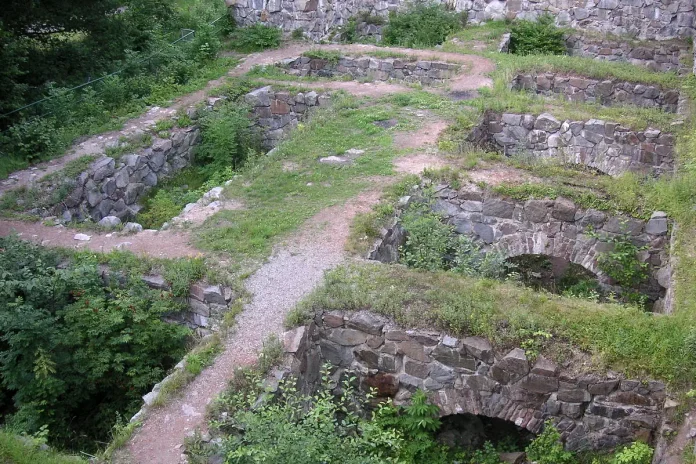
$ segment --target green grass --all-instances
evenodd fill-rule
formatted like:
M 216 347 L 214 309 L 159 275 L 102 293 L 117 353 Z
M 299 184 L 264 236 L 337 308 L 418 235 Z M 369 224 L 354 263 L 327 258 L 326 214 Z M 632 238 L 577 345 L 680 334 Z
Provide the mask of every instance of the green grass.
M 196 202 L 201 196 L 199 190 L 209 178 L 204 171 L 195 167 L 190 167 L 180 171 L 173 177 L 161 183 L 156 187 L 148 191 L 139 201 L 143 208 L 136 217 L 135 221 L 141 223 L 144 228 L 159 228 L 166 222 L 179 215 L 186 204 Z
M 87 461 L 77 456 L 72 456 L 52 450 L 42 450 L 29 438 L 23 438 L 6 431 L 0 429 L 0 462 L 8 464 L 70 464 L 87 463 Z
M 372 123 L 397 116 L 396 110 L 387 105 L 378 105 L 359 108 L 356 98 L 345 96 L 335 96 L 332 108 L 321 109 L 306 123 L 300 125 L 272 156 L 251 161 L 238 177 L 225 190 L 225 196 L 242 200 L 247 207 L 243 210 L 220 212 L 208 219 L 197 233 L 196 244 L 201 248 L 212 251 L 224 251 L 235 255 L 256 258 L 266 255 L 276 240 L 294 230 L 324 207 L 341 203 L 372 184 L 365 177 L 392 174 L 391 159 L 396 155 L 389 132 Z M 342 153 L 352 148 L 364 149 L 366 153 L 350 166 L 337 167 L 318 163 L 319 158 Z M 292 169 L 284 168 L 283 161 L 291 161 L 296 166 Z
M 334 51 L 318 49 L 312 49 L 302 53 L 302 56 L 307 57 L 313 59 L 325 60 L 334 65 L 337 64 L 342 57 L 342 53 L 338 51 Z
M 544 350 L 548 356 L 563 359 L 568 350 L 558 347 L 570 344 L 592 354 L 591 364 L 598 370 L 609 368 L 623 372 L 631 378 L 647 376 L 671 382 L 674 387 L 688 387 L 696 374 L 696 354 L 693 344 L 695 334 L 693 318 L 655 316 L 640 310 L 615 304 L 600 304 L 585 300 L 537 292 L 511 283 L 463 277 L 444 272 L 427 272 L 408 269 L 399 265 L 385 266 L 370 264 L 357 264 L 342 267 L 328 274 L 324 285 L 290 313 L 286 323 L 293 325 L 304 323 L 316 310 L 370 310 L 388 316 L 406 327 L 434 328 L 457 336 L 476 335 L 490 339 L 503 351 L 524 342 L 534 331 L 544 331 L 554 335 Z

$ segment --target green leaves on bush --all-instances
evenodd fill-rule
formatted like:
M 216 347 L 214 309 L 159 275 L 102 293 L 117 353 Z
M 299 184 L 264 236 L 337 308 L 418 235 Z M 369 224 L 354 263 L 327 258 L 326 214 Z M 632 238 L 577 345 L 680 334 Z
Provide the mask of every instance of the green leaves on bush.
M 282 29 L 257 23 L 254 25 L 242 28 L 238 28 L 232 35 L 232 47 L 241 52 L 255 52 L 270 48 L 275 48 L 279 46 L 282 36 Z
M 58 268 L 58 256 L 54 253 L 12 238 L 0 238 L 0 369 L 1 407 L 11 413 L 6 424 L 13 430 L 30 434 L 47 428 L 50 441 L 61 446 L 76 449 L 95 449 L 95 440 L 107 441 L 111 425 L 120 414 L 127 416 L 139 408 L 142 395 L 150 389 L 183 354 L 189 329 L 162 321 L 162 315 L 182 309 L 170 293 L 150 290 L 134 275 L 126 287 L 105 287 L 99 269 L 94 264 L 75 264 Z
M 624 234 L 609 236 L 610 235 L 599 237 L 596 233 L 595 235 L 601 240 L 610 244 L 612 249 L 599 253 L 597 258 L 599 268 L 620 286 L 626 289 L 631 289 L 638 286 L 648 278 L 648 263 L 639 260 L 639 252 L 647 248 L 637 246 L 631 239 L 630 235 Z
M 431 47 L 442 43 L 448 35 L 462 28 L 466 21 L 466 15 L 459 14 L 447 10 L 444 5 L 432 3 L 418 2 L 409 5 L 405 11 L 390 12 L 388 25 L 383 29 L 382 40 L 384 44 L 411 47 Z
M 488 278 L 500 278 L 506 276 L 511 268 L 502 254 L 493 251 L 483 252 L 480 245 L 468 236 L 456 234 L 453 227 L 442 222 L 439 215 L 429 210 L 428 206 L 418 205 L 409 209 L 403 216 L 402 225 L 407 233 L 407 240 L 401 251 L 401 259 L 408 266 L 432 271 L 441 270 L 451 270 L 457 273 L 469 276 L 478 276 Z
M 542 464 L 574 464 L 575 460 L 571 452 L 565 451 L 562 443 L 560 434 L 551 421 L 547 421 L 541 434 L 527 447 L 526 451 L 528 460 Z
M 522 20 L 513 23 L 511 31 L 509 49 L 511 53 L 521 55 L 539 54 L 556 55 L 566 54 L 566 49 L 563 31 L 555 26 L 555 21 L 553 16 L 549 14 L 544 14 L 538 17 L 536 21 Z
M 259 146 L 258 140 L 253 131 L 248 116 L 248 108 L 237 103 L 224 105 L 218 110 L 206 113 L 200 121 L 202 139 L 196 162 L 212 173 L 223 170 L 231 165 L 235 170 L 240 166 L 250 153 L 254 152 Z

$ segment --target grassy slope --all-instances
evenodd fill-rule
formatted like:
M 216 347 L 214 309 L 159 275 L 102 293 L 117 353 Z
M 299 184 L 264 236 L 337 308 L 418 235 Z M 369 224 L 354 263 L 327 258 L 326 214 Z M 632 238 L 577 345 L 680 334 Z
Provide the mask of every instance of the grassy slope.
M 571 344 L 592 353 L 594 367 L 618 369 L 631 377 L 645 375 L 672 382 L 676 386 L 686 385 L 696 374 L 696 358 L 686 345 L 694 320 L 683 316 L 661 317 L 616 304 L 600 304 L 576 298 L 569 298 L 538 292 L 510 283 L 463 277 L 449 272 L 428 272 L 409 269 L 399 265 L 387 266 L 364 264 L 343 267 L 329 274 L 324 285 L 298 307 L 288 318 L 289 325 L 301 323 L 316 310 L 339 310 L 354 311 L 367 309 L 389 316 L 407 327 L 437 328 L 458 336 L 477 335 L 489 338 L 502 350 L 534 340 L 533 332 L 542 331 L 553 334 L 552 342 L 547 346 L 551 356 L 563 358 L 567 351 L 557 345 Z

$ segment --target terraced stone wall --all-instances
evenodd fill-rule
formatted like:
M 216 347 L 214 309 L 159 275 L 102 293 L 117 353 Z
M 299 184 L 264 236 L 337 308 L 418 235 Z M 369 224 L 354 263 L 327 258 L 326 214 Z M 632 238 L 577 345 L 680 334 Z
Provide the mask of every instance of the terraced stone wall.
M 633 40 L 623 40 L 608 38 L 602 38 L 579 34 L 572 34 L 566 38 L 566 46 L 570 55 L 587 57 L 600 60 L 622 62 L 627 62 L 639 66 L 646 67 L 655 71 L 674 71 L 683 74 L 691 71 L 688 65 L 691 52 L 688 41 L 648 41 L 640 42 Z
M 292 94 L 286 91 L 274 91 L 270 85 L 250 92 L 245 96 L 245 100 L 251 107 L 255 124 L 261 134 L 263 146 L 268 149 L 274 148 L 291 130 L 297 127 L 299 121 L 303 119 L 313 107 L 324 106 L 330 104 L 330 96 L 326 94 L 318 94 L 314 91 L 296 93 Z
M 291 73 L 303 76 L 334 77 L 339 76 L 349 76 L 354 79 L 369 77 L 380 81 L 395 80 L 410 82 L 416 82 L 426 85 L 442 84 L 457 74 L 461 68 L 460 65 L 442 62 L 422 60 L 418 61 L 410 61 L 396 58 L 380 59 L 369 57 L 361 57 L 355 58 L 343 57 L 336 62 L 303 56 L 286 62 L 285 67 L 289 69 Z
M 453 7 L 457 12 L 466 11 L 472 24 L 494 19 L 532 19 L 545 12 L 553 14 L 559 24 L 577 29 L 632 36 L 642 39 L 666 39 L 692 37 L 694 30 L 694 6 L 691 0 L 660 1 L 638 0 L 625 1 L 615 0 L 459 0 L 452 2 L 438 1 Z M 367 0 L 324 2 L 313 0 L 226 0 L 238 24 L 246 25 L 260 22 L 282 28 L 287 34 L 299 28 L 313 40 L 327 39 L 333 30 L 346 24 L 350 18 L 355 17 L 360 13 L 386 18 L 389 12 L 405 7 L 406 2 L 402 0 Z M 379 35 L 379 25 L 369 31 L 372 36 Z
M 72 219 L 81 220 L 91 218 L 96 221 L 108 216 L 115 216 L 123 219 L 134 216 L 140 208 L 137 203 L 146 191 L 160 181 L 192 163 L 195 147 L 200 139 L 200 130 L 196 127 L 181 129 L 172 129 L 167 139 L 156 138 L 150 147 L 135 153 L 124 155 L 117 159 L 110 157 L 103 157 L 93 163 L 89 169 L 78 176 L 75 188 L 58 207 L 64 210 L 55 213 L 68 220 Z
M 288 365 L 292 374 L 298 377 L 303 390 L 311 392 L 319 380 L 321 365 L 329 362 L 335 371 L 331 377 L 338 383 L 348 371 L 357 376 L 360 387 L 365 390 L 375 388 L 379 399 L 393 398 L 396 404 L 406 404 L 416 389 L 424 389 L 432 401 L 439 406 L 441 416 L 466 413 L 507 420 L 534 433 L 539 433 L 545 420 L 551 419 L 562 433 L 566 448 L 570 450 L 605 449 L 640 439 L 652 442 L 662 422 L 663 407 L 667 395 L 662 382 L 629 380 L 616 375 L 579 374 L 542 357 L 531 361 L 521 348 L 496 350 L 488 340 L 478 337 L 455 338 L 444 333 L 425 330 L 408 330 L 383 317 L 364 311 L 355 313 L 319 312 L 312 323 L 286 333 L 284 338 Z
M 514 155 L 556 159 L 565 162 L 586 165 L 613 176 L 629 171 L 658 175 L 672 171 L 674 166 L 675 136 L 653 128 L 641 131 L 632 130 L 615 123 L 594 119 L 586 121 L 558 120 L 547 112 L 538 116 L 527 114 L 504 114 L 488 112 L 469 137 L 470 141 L 500 151 L 509 156 Z
M 544 95 L 560 94 L 570 101 L 596 103 L 608 106 L 626 104 L 632 104 L 640 107 L 657 108 L 669 113 L 677 113 L 679 106 L 680 94 L 678 90 L 670 89 L 665 90 L 657 86 L 645 85 L 610 79 L 604 80 L 592 79 L 584 77 L 550 73 L 526 73 L 516 75 L 512 82 L 512 88 L 516 90 L 525 90 Z

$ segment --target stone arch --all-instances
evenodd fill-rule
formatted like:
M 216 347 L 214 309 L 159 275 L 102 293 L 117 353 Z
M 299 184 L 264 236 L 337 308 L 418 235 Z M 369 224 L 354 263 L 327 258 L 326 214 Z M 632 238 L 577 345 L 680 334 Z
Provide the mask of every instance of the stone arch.
M 485 338 L 473 337 L 456 338 L 444 333 L 427 330 L 411 330 L 397 326 L 393 321 L 366 311 L 353 313 L 331 312 L 317 313 L 312 324 L 285 333 L 286 364 L 291 372 L 298 377 L 301 391 L 312 391 L 320 377 L 319 370 L 324 362 L 333 365 L 332 378 L 337 381 L 350 371 L 362 388 L 379 388 L 378 397 L 393 397 L 395 404 L 406 404 L 417 389 L 423 389 L 439 408 L 441 417 L 464 413 L 508 421 L 534 434 L 539 433 L 546 420 L 552 420 L 563 435 L 568 449 L 605 449 L 640 438 L 650 439 L 658 431 L 665 397 L 665 385 L 660 382 L 642 382 L 592 374 L 580 375 L 572 368 L 568 370 L 541 356 L 531 360 L 521 348 L 498 350 Z
M 562 259 L 580 266 L 598 277 L 601 281 L 604 276 L 597 263 L 597 246 L 600 242 L 595 238 L 582 234 L 574 238 L 561 234 L 550 235 L 542 231 L 536 232 L 524 231 L 502 237 L 498 242 L 490 246 L 491 250 L 499 252 L 507 258 L 512 258 L 524 255 L 544 255 Z

